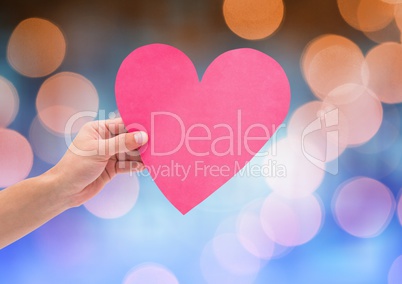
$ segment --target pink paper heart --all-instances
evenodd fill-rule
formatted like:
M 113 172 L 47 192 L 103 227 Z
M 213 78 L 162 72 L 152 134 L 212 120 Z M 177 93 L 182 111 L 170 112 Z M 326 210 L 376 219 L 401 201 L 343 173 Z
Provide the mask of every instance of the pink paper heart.
M 155 182 L 164 195 L 181 213 L 185 214 L 217 190 L 245 166 L 270 138 L 287 115 L 290 102 L 290 89 L 287 77 L 281 66 L 272 58 L 261 52 L 246 48 L 228 51 L 216 58 L 208 68 L 200 83 L 194 65 L 184 53 L 173 47 L 161 44 L 152 44 L 135 49 L 123 62 L 118 72 L 116 80 L 116 98 L 119 111 L 129 131 L 146 130 L 151 138 L 141 154 L 143 161 Z

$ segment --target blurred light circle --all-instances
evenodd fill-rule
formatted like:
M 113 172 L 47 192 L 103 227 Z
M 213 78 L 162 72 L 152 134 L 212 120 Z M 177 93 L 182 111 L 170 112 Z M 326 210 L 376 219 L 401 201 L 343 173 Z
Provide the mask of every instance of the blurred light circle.
M 360 30 L 360 28 L 357 16 L 358 9 L 360 4 L 361 0 L 337 0 L 337 4 L 341 15 L 342 17 L 348 24 L 356 29 Z
M 29 140 L 32 146 L 34 153 L 42 160 L 50 164 L 55 165 L 61 159 L 68 148 L 64 136 L 59 136 L 47 130 L 41 123 L 37 116 L 33 121 L 30 128 L 29 135 Z
M 232 233 L 216 235 L 213 240 L 213 247 L 214 253 L 219 263 L 226 269 L 232 273 L 241 275 L 248 274 L 257 274 L 261 267 L 260 259 L 251 254 L 243 247 L 238 238 L 236 234 Z
M 252 254 L 264 260 L 275 259 L 283 257 L 292 251 L 294 247 L 284 246 L 274 242 L 265 232 L 262 227 L 260 216 L 261 209 L 266 197 L 255 200 L 247 204 L 241 211 L 237 217 L 236 222 L 236 230 L 239 239 L 243 246 Z
M 268 236 L 276 242 L 285 246 L 296 246 L 306 243 L 315 237 L 321 227 L 323 220 L 323 210 L 321 205 L 317 198 L 312 195 L 299 199 L 286 199 L 274 193 L 268 196 L 263 205 L 260 216 L 263 229 Z
M 380 0 L 386 3 L 392 4 L 396 5 L 394 4 L 398 4 L 402 3 L 402 0 Z
M 243 38 L 250 40 L 256 40 L 268 37 L 274 33 L 279 27 L 284 17 L 284 5 L 282 0 L 250 0 L 246 1 L 238 0 L 224 0 L 223 11 L 225 20 L 228 26 L 234 33 Z
M 297 142 L 290 144 L 298 149 L 294 150 L 300 149 L 303 140 L 306 151 L 322 161 L 329 162 L 339 157 L 344 151 L 348 143 L 348 125 L 346 117 L 336 109 L 332 112 L 334 106 L 329 106 L 320 101 L 312 101 L 301 106 L 294 112 L 288 124 L 287 130 L 288 138 L 292 139 Z
M 5 129 L 0 129 L 0 187 L 7 187 L 20 181 L 26 178 L 30 172 L 32 168 L 33 164 L 33 153 L 30 145 L 26 138 L 17 132 L 13 130 Z
M 300 61 L 302 71 L 304 76 L 307 76 L 309 71 L 311 62 L 316 55 L 321 51 L 334 46 L 339 46 L 350 49 L 354 51 L 360 51 L 359 47 L 352 41 L 342 36 L 331 34 L 326 34 L 315 38 L 308 43 L 304 50 L 301 59 L 301 63 Z
M 40 77 L 48 75 L 57 69 L 61 64 L 64 58 L 66 50 L 66 42 L 63 34 L 59 28 L 50 21 L 38 18 L 30 18 L 21 22 L 14 30 L 9 40 L 7 51 L 7 57 L 9 62 L 14 69 L 23 75 L 30 77 Z
M 347 83 L 360 83 L 364 82 L 363 73 L 364 75 L 364 57 L 359 47 L 352 41 L 342 36 L 330 34 L 320 36 L 309 42 L 303 52 L 301 59 L 301 68 L 305 79 L 316 96 L 322 99 L 326 97 L 331 90 L 340 85 Z
M 294 247 L 295 246 L 285 246 L 278 243 L 275 243 L 275 245 L 273 253 L 271 257 L 271 259 L 277 259 L 282 258 L 286 256 L 291 252 L 293 251 Z
M 118 218 L 123 216 L 129 212 L 134 206 L 137 200 L 139 192 L 139 186 L 138 177 L 134 174 L 119 174 L 112 179 L 96 196 L 84 204 L 85 208 L 94 215 L 101 218 L 108 219 Z
M 248 252 L 257 257 L 261 259 L 269 259 L 273 256 L 275 248 L 275 242 L 266 235 L 262 227 L 259 215 L 259 210 L 249 210 L 242 210 L 238 217 L 237 224 L 237 235 L 239 240 L 243 246 Z
M 372 138 L 366 143 L 354 149 L 360 153 L 371 154 L 377 154 L 386 150 L 390 148 L 397 140 L 400 135 L 400 124 L 401 118 L 398 109 L 393 105 L 385 105 L 382 124 L 381 124 L 380 128 L 373 138 Z
M 302 146 L 298 141 L 290 138 L 286 138 L 277 142 L 273 142 L 268 152 L 265 162 L 267 171 L 264 171 L 265 180 L 270 188 L 276 193 L 287 198 L 301 198 L 309 195 L 317 190 L 323 179 L 325 174 L 325 163 L 321 162 L 320 157 L 314 157 L 314 153 L 319 152 L 315 150 L 311 153 L 306 151 L 302 152 Z M 318 161 L 318 166 L 313 163 L 314 159 Z
M 142 264 L 132 269 L 126 276 L 123 283 L 126 284 L 147 284 L 151 283 L 160 284 L 178 284 L 179 282 L 174 274 L 169 270 L 165 267 L 159 264 L 151 263 L 145 263 L 147 264 Z
M 360 30 L 365 31 L 376 31 L 381 29 L 385 27 L 393 20 L 394 16 L 394 5 L 390 5 L 389 3 L 386 3 L 381 0 L 360 0 L 360 2 L 357 13 L 358 23 L 359 21 Z
M 11 82 L 4 78 L 0 76 L 0 103 L 1 101 L 0 108 L 0 128 L 7 127 L 15 118 L 18 112 L 19 106 L 19 99 L 17 91 Z
M 222 266 L 222 263 L 218 260 L 214 250 L 214 242 L 212 239 L 204 248 L 201 254 L 200 261 L 200 265 L 203 276 L 207 283 L 213 284 L 218 283 L 243 284 L 249 284 L 254 283 L 255 278 L 257 277 L 257 273 L 249 274 L 244 274 L 234 273 Z
M 333 210 L 335 218 L 340 227 L 350 234 L 357 237 L 364 238 L 374 237 L 382 233 L 390 221 L 395 209 L 395 201 L 391 191 L 384 185 L 378 181 L 370 178 L 362 177 L 358 177 L 349 180 L 340 186 L 333 199 Z
M 363 80 L 362 73 L 363 69 L 364 57 L 359 48 L 354 43 L 350 43 L 347 45 L 343 45 L 337 44 L 326 48 L 318 52 L 311 61 L 306 76 L 308 83 L 315 95 L 319 98 L 325 98 L 332 90 L 341 85 L 349 83 L 363 84 Z
M 383 103 L 398 103 L 402 102 L 402 82 L 400 74 L 402 74 L 402 44 L 389 42 L 378 45 L 367 53 L 366 60 L 369 71 L 369 87 L 379 98 Z
M 349 25 L 356 29 L 363 31 L 374 31 L 379 30 L 387 26 L 393 19 L 394 7 L 388 3 L 386 3 L 381 0 L 337 0 L 338 7 L 343 18 Z
M 215 235 L 220 235 L 229 233 L 233 233 L 236 229 L 236 227 L 238 216 L 236 215 L 230 215 L 222 220 L 219 224 L 215 231 Z
M 365 35 L 371 40 L 377 43 L 392 42 L 390 41 L 396 42 L 400 42 L 400 38 L 401 34 L 400 30 L 397 25 L 395 20 L 394 19 L 391 23 L 384 28 L 376 31 L 370 32 L 364 32 Z
M 246 212 L 239 216 L 237 227 L 237 232 L 238 238 L 241 243 L 246 250 L 253 255 L 263 260 L 275 259 L 283 257 L 289 253 L 294 247 L 284 246 L 274 242 L 263 230 L 259 214 L 250 212 Z
M 265 201 L 265 197 L 263 198 L 259 198 L 252 201 L 242 208 L 239 214 L 230 216 L 221 221 L 215 232 L 215 235 L 231 234 L 236 233 L 239 241 L 248 252 L 262 260 L 275 259 L 284 257 L 292 251 L 294 247 L 284 246 L 275 242 L 266 235 L 264 231 L 262 236 L 257 233 L 260 232 L 258 227 L 262 228 L 261 222 L 252 224 L 246 224 L 242 216 L 249 215 L 253 216 L 257 214 L 259 219 L 259 217 L 262 205 Z M 256 253 L 259 247 L 263 246 L 266 241 L 267 249 L 266 247 Z M 273 250 L 271 249 L 272 244 L 274 245 Z M 249 227 L 251 231 L 247 231 Z
M 97 112 L 99 104 L 98 94 L 92 83 L 84 77 L 78 74 L 70 72 L 61 72 L 47 79 L 40 88 L 36 101 L 36 106 L 38 111 L 38 115 L 42 123 L 51 130 L 58 133 L 69 134 L 70 129 L 66 129 L 67 124 L 74 114 L 79 116 L 72 126 L 71 132 L 75 133 L 87 122 L 93 120 L 93 116 L 88 115 L 88 112 Z
M 340 111 L 346 118 L 348 126 L 348 144 L 352 146 L 357 146 L 370 140 L 379 130 L 383 119 L 383 109 L 381 103 L 375 94 L 369 89 L 363 85 L 351 84 L 347 84 L 338 87 L 331 91 L 324 101 L 327 105 L 332 105 Z
M 393 263 L 389 271 L 388 276 L 388 284 L 398 284 L 402 283 L 402 256 L 399 256 Z
M 394 15 L 396 24 L 399 30 L 402 32 L 402 5 L 396 5 L 395 8 L 395 13 Z

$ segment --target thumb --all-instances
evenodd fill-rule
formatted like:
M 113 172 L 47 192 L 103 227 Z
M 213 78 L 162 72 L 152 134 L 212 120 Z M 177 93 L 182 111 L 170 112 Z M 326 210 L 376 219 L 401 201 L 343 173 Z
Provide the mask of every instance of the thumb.
M 118 153 L 123 153 L 127 152 L 132 151 L 147 143 L 148 141 L 148 136 L 146 132 L 142 131 L 136 131 L 138 132 L 120 134 L 107 140 L 107 144 L 109 144 L 109 152 L 110 156 L 114 155 Z

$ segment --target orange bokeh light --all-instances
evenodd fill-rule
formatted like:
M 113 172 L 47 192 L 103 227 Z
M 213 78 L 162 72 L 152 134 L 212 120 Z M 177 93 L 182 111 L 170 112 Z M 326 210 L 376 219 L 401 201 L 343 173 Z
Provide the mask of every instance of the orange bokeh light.
M 392 43 L 388 42 L 377 46 L 370 50 L 366 57 L 369 74 L 369 87 L 379 98 L 383 103 L 398 103 L 402 102 L 402 82 L 401 78 L 402 70 L 402 46 L 397 43 Z
M 17 114 L 19 107 L 19 99 L 17 91 L 11 82 L 4 78 L 0 76 L 0 103 L 1 101 L 0 108 L 0 128 L 8 126 L 15 118 Z
M 338 7 L 342 17 L 349 25 L 358 30 L 363 31 L 370 32 L 379 30 L 384 28 L 393 20 L 394 14 L 394 5 L 385 2 L 380 0 L 337 0 Z
M 386 3 L 393 4 L 398 4 L 402 3 L 402 0 L 380 0 Z
M 225 0 L 223 7 L 223 12 L 225 20 L 228 26 L 234 33 L 243 38 L 250 40 L 256 40 L 265 38 L 271 35 L 278 29 L 284 18 L 284 5 L 282 0 L 250 0 L 246 1 L 238 0 Z
M 353 84 L 346 84 L 334 89 L 324 101 L 327 104 L 337 108 L 346 117 L 347 125 L 340 125 L 340 127 L 347 127 L 348 131 L 347 139 L 350 146 L 357 146 L 368 141 L 376 134 L 380 127 L 383 119 L 383 109 L 381 103 L 375 94 L 365 86 Z
M 319 98 L 324 99 L 334 88 L 347 83 L 352 83 L 361 84 L 364 80 L 364 57 L 360 49 L 355 43 L 348 39 L 337 35 L 325 35 L 315 39 L 308 44 L 303 53 L 301 61 L 301 67 L 306 80 L 314 94 Z
M 365 35 L 371 40 L 377 43 L 381 43 L 393 41 L 395 42 L 399 42 L 401 34 L 400 29 L 397 25 L 395 20 L 394 19 L 391 23 L 384 28 L 380 30 L 372 32 L 364 32 Z
M 402 5 L 396 5 L 395 8 L 395 13 L 394 15 L 396 24 L 401 32 L 402 32 Z
M 48 75 L 57 69 L 61 64 L 65 56 L 66 48 L 66 42 L 63 34 L 57 26 L 51 22 L 40 18 L 30 18 L 21 22 L 14 30 L 9 40 L 7 51 L 7 57 L 10 64 L 16 71 L 23 75 L 30 77 L 40 77 Z
M 93 113 L 98 111 L 99 101 L 98 95 L 96 90 L 92 83 L 84 77 L 78 74 L 69 72 L 61 72 L 47 79 L 41 86 L 37 96 L 36 105 L 38 111 L 38 115 L 43 124 L 51 130 L 57 133 L 77 132 L 86 122 L 93 120 L 94 117 L 85 112 Z M 71 116 L 82 113 L 74 122 L 71 129 L 66 129 Z

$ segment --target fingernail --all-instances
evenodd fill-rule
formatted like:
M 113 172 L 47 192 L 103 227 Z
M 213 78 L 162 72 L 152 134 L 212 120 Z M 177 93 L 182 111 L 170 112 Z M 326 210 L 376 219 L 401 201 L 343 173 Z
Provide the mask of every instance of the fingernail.
M 146 143 L 148 140 L 148 136 L 146 132 L 141 131 L 134 133 L 134 138 L 136 142 L 138 145 L 142 145 Z

